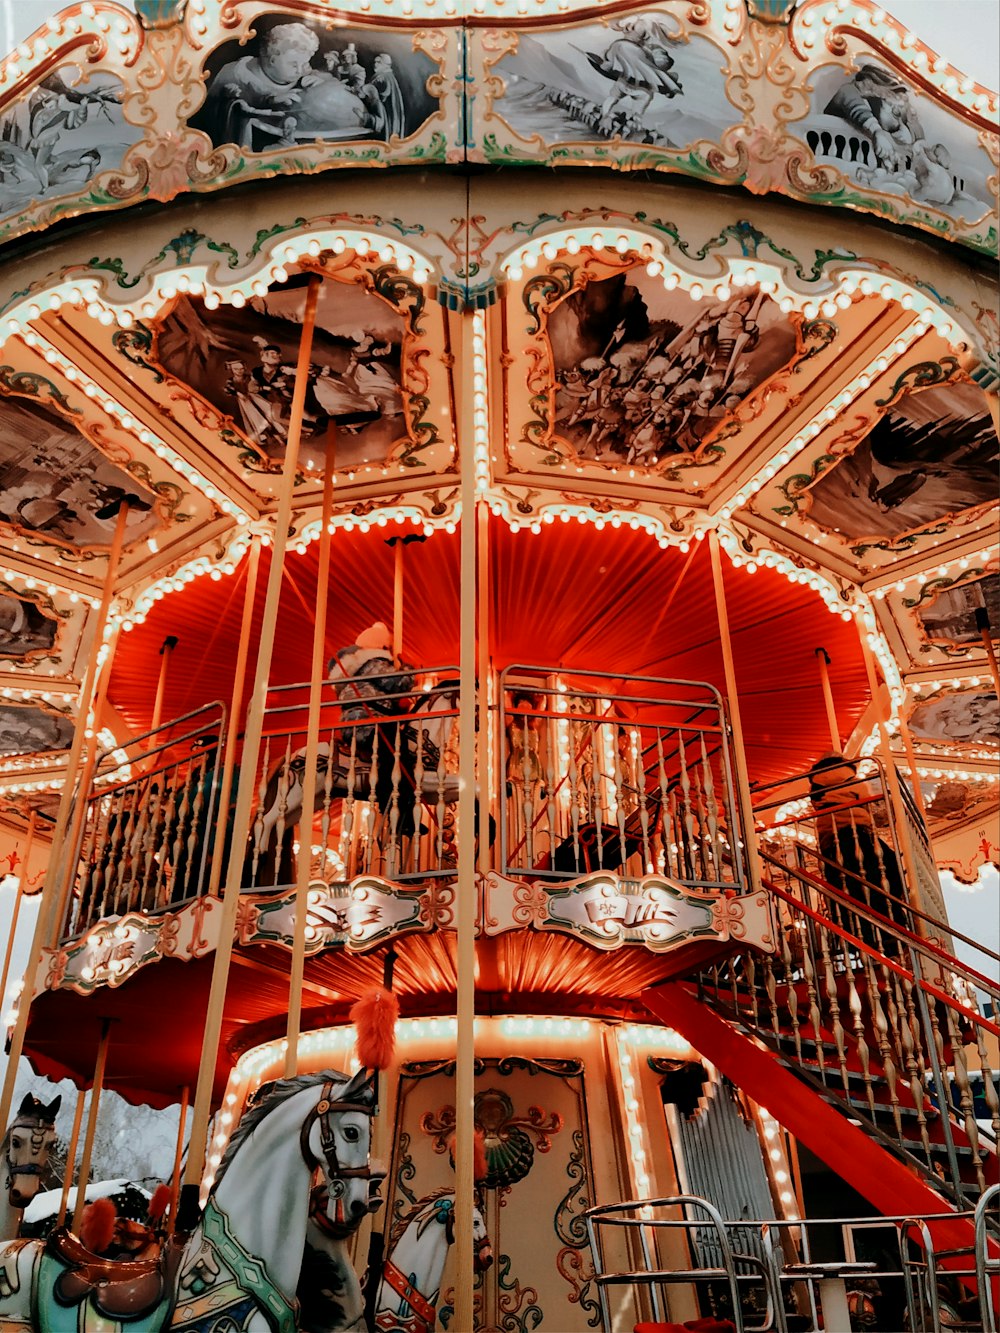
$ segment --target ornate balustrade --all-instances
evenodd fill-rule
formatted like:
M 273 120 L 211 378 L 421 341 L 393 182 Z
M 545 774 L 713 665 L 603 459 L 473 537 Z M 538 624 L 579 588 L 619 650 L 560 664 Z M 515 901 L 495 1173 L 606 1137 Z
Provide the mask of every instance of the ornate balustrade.
M 708 684 L 640 676 L 614 678 L 588 671 L 563 672 L 515 665 L 501 673 L 499 688 L 502 728 L 498 787 L 502 789 L 498 868 L 505 875 L 554 882 L 596 871 L 614 872 L 635 879 L 656 873 L 704 894 L 741 889 L 747 883 L 723 698 Z

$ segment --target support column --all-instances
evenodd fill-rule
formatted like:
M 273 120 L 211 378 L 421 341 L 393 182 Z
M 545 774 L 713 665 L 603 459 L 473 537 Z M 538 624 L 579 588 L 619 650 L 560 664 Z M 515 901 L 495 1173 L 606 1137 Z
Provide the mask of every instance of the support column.
M 405 545 L 401 537 L 397 537 L 393 548 L 394 553 L 393 617 L 392 628 L 392 650 L 394 659 L 398 662 L 401 658 L 402 652 L 404 601 L 405 561 Z
M 322 278 L 312 275 L 306 299 L 281 484 L 253 691 L 247 716 L 231 844 L 195 1096 L 186 1167 L 178 1211 L 178 1229 L 183 1229 L 196 1219 L 226 992 L 233 947 L 236 915 L 241 888 L 245 843 L 254 799 L 267 692 L 290 521 L 317 304 Z
M 990 633 L 990 622 L 986 606 L 975 609 L 975 621 L 983 643 L 997 698 L 1000 700 L 1000 669 Z
M 21 861 L 23 873 L 17 876 L 17 885 L 11 920 L 0 982 L 0 1004 L 5 1000 L 10 966 L 19 917 L 29 865 L 29 860 L 33 847 L 36 815 L 33 809 L 29 814 L 26 838 L 26 849 Z
M 298 1069 L 298 1046 L 301 1024 L 302 991 L 304 976 L 309 874 L 311 865 L 311 843 L 318 775 L 317 768 L 323 679 L 325 675 L 325 634 L 328 604 L 332 514 L 334 485 L 332 468 L 328 464 L 324 471 L 320 538 L 304 769 L 302 779 L 302 807 L 299 822 L 299 850 L 297 862 L 296 895 L 284 1072 L 286 1078 L 294 1077 Z
M 829 675 L 829 668 L 831 660 L 825 648 L 818 647 L 815 651 L 819 666 L 820 676 L 832 746 L 834 752 L 841 753 L 842 742 L 840 736 Z
M 460 647 L 459 756 L 460 788 L 458 806 L 458 881 L 455 907 L 457 992 L 455 1198 L 455 1300 L 454 1329 L 469 1333 L 473 1328 L 474 1079 L 475 943 L 477 895 L 474 829 L 475 813 L 476 599 L 476 493 L 474 465 L 473 312 L 466 312 L 463 318 L 459 381 L 461 396 L 459 439 L 461 514 L 460 543 Z
M 74 794 L 74 778 L 80 766 L 86 740 L 87 720 L 90 711 L 99 658 L 123 546 L 128 509 L 126 504 L 121 503 L 110 548 L 102 596 L 95 619 L 93 640 L 79 694 L 78 718 L 66 764 L 66 776 L 61 794 L 37 920 L 24 975 L 24 984 L 16 1022 L 10 1041 L 7 1069 L 0 1106 L 0 1125 L 8 1125 L 18 1071 L 42 949 L 58 926 L 58 908 L 62 898 L 62 886 L 71 882 L 76 866 L 66 864 L 63 852 Z M 96 731 L 92 741 L 96 746 Z
M 901 712 L 899 718 L 900 735 L 911 773 L 913 796 L 919 810 L 926 823 L 927 814 L 922 792 L 921 783 L 917 766 L 917 757 L 908 723 Z
M 109 1042 L 111 1021 L 105 1017 L 102 1021 L 102 1026 L 92 1086 L 87 1126 L 76 1192 L 76 1198 L 71 1227 L 72 1232 L 78 1234 L 83 1211 L 86 1201 L 86 1190 L 89 1180 L 93 1147 L 104 1080 Z
M 171 656 L 179 641 L 177 636 L 169 635 L 165 638 L 160 650 L 161 661 L 158 678 L 157 687 L 149 730 L 154 733 L 159 727 L 162 717 L 162 713 L 168 669 Z M 151 737 L 150 745 L 155 743 Z
M 86 1091 L 82 1089 L 78 1091 L 71 1134 L 68 1142 L 66 1164 L 62 1186 L 60 1205 L 57 1217 L 56 1226 L 62 1226 L 65 1221 L 67 1210 L 69 1192 L 72 1186 L 72 1181 L 86 1096 Z
M 178 1130 L 175 1148 L 175 1157 L 171 1183 L 168 1224 L 167 1230 L 169 1235 L 173 1234 L 176 1228 L 177 1207 L 179 1198 L 184 1139 L 184 1135 L 190 1098 L 190 1085 L 183 1085 L 181 1097 Z
M 748 879 L 747 891 L 754 892 L 761 888 L 761 868 L 750 795 L 749 779 L 731 640 L 718 534 L 713 529 L 708 536 L 710 549 L 720 642 L 733 738 L 734 761 L 736 772 L 738 804 L 744 828 L 744 842 Z

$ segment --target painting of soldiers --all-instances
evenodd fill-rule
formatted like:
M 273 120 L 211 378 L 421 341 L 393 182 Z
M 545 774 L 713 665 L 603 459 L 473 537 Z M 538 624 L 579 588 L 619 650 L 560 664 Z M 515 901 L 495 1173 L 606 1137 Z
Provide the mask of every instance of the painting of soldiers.
M 582 458 L 654 467 L 673 454 L 698 452 L 746 396 L 791 359 L 797 347 L 794 332 L 774 303 L 755 288 L 746 288 L 726 301 L 698 303 L 681 292 L 669 292 L 639 269 L 594 283 L 570 295 L 549 315 L 548 326 L 557 384 L 555 431 Z

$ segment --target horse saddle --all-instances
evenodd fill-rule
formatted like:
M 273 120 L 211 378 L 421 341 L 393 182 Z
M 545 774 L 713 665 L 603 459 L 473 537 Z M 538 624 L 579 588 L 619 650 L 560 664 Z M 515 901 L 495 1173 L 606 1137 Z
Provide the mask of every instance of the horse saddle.
M 39 1295 L 38 1324 L 43 1333 L 58 1333 L 65 1328 L 66 1310 L 89 1300 L 97 1313 L 105 1318 L 139 1327 L 134 1333 L 155 1333 L 168 1325 L 175 1287 L 175 1280 L 184 1247 L 175 1241 L 167 1244 L 157 1256 L 135 1260 L 105 1259 L 89 1251 L 76 1236 L 63 1227 L 51 1233 L 46 1243 L 37 1291 Z M 51 1292 L 52 1306 L 46 1311 L 43 1295 Z

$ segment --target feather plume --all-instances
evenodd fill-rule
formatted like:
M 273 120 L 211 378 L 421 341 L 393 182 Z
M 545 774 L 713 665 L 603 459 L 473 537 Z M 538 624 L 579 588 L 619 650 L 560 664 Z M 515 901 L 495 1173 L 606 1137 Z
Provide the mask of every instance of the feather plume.
M 87 1204 L 84 1209 L 80 1229 L 80 1240 L 91 1253 L 101 1255 L 112 1244 L 117 1218 L 117 1210 L 113 1201 L 109 1198 L 104 1197 Z
M 356 1051 L 361 1064 L 364 1068 L 383 1070 L 393 1062 L 395 1051 L 395 1025 L 399 1015 L 399 1004 L 395 995 L 383 987 L 376 987 L 362 995 L 350 1009 L 350 1018 L 356 1029 L 357 1035 Z
M 160 1183 L 152 1195 L 148 1208 L 148 1218 L 150 1223 L 155 1226 L 162 1221 L 169 1207 L 171 1198 L 171 1187 L 164 1183 Z
M 473 1169 L 474 1179 L 477 1183 L 483 1181 L 489 1174 L 489 1166 L 486 1155 L 484 1132 L 477 1127 L 474 1132 L 473 1155 Z M 456 1136 L 452 1132 L 447 1141 L 449 1160 L 453 1170 L 455 1167 L 455 1154 Z

